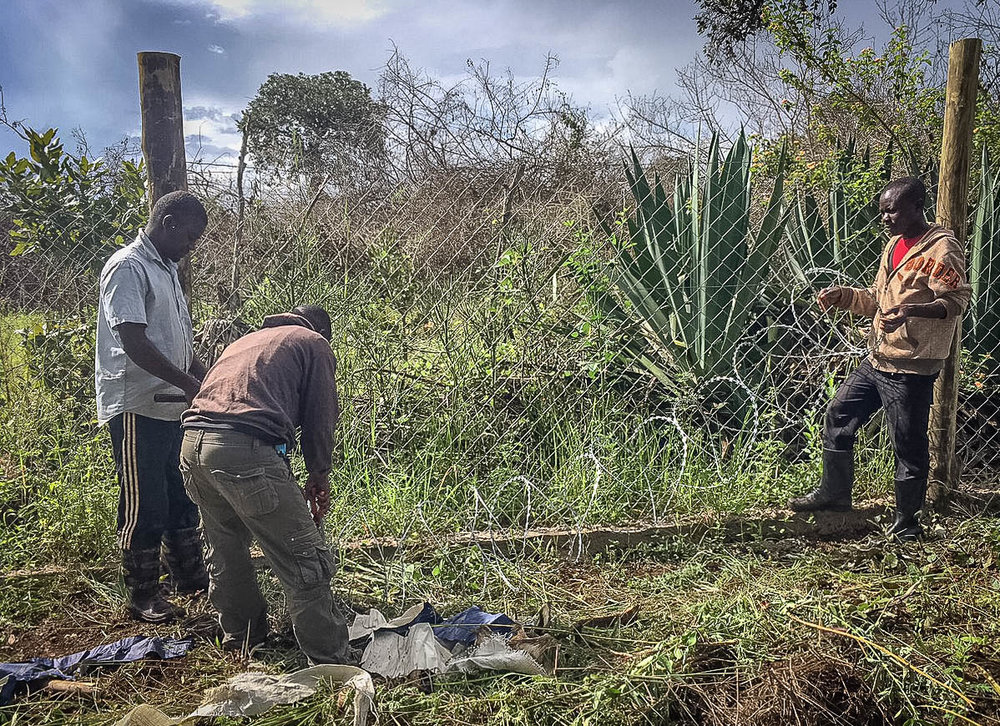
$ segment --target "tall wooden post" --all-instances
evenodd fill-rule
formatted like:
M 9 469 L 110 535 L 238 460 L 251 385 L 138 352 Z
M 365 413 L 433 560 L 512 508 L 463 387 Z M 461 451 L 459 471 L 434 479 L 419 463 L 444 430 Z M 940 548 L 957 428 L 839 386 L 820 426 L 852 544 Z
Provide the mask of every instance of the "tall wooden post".
M 969 176 L 982 44 L 979 38 L 967 38 L 952 43 L 950 48 L 939 184 L 937 199 L 937 222 L 953 230 L 960 242 L 965 243 L 967 234 Z M 945 503 L 956 489 L 961 471 L 955 452 L 959 362 L 961 345 L 961 326 L 959 322 L 952 345 L 951 353 L 936 383 L 929 427 L 931 463 L 929 482 L 930 499 L 938 504 Z
M 140 100 L 142 123 L 142 148 L 147 168 L 150 209 L 162 195 L 175 191 L 188 189 L 183 124 L 183 110 L 181 98 L 180 56 L 163 52 L 139 52 L 138 56 Z M 190 268 L 186 258 L 180 262 L 180 278 L 186 294 L 190 297 Z

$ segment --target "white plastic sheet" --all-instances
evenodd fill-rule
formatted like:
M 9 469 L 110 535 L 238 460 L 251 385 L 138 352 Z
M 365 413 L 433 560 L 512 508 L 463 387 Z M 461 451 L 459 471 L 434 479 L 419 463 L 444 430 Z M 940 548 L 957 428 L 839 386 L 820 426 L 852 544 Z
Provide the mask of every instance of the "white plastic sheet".
M 437 641 L 432 626 L 426 623 L 419 623 L 410 627 L 407 636 L 402 636 L 388 630 L 375 631 L 371 642 L 366 648 L 362 657 L 361 666 L 367 671 L 389 678 L 404 677 L 416 671 L 439 673 L 444 671 L 452 654 Z
M 448 670 L 468 673 L 480 670 L 491 670 L 518 673 L 529 675 L 545 675 L 545 669 L 525 651 L 512 649 L 506 638 L 497 634 L 471 649 L 468 654 L 453 659 L 448 665 Z
M 361 664 L 365 670 L 387 678 L 402 678 L 414 672 L 440 673 L 451 671 L 468 673 L 477 670 L 492 670 L 537 675 L 546 674 L 544 667 L 531 655 L 523 650 L 512 648 L 505 636 L 497 634 L 466 650 L 459 647 L 452 653 L 435 637 L 434 627 L 424 622 L 412 625 L 404 636 L 389 630 L 409 623 L 419 615 L 424 606 L 417 604 L 389 622 L 379 610 L 371 609 L 367 614 L 358 614 L 350 627 L 351 640 L 371 634 L 372 639 L 365 648 Z
M 311 695 L 316 691 L 321 680 L 326 679 L 355 688 L 354 711 L 354 726 L 365 726 L 372 708 L 375 691 L 370 674 L 354 666 L 322 664 L 284 675 L 250 672 L 236 675 L 225 684 L 210 690 L 197 710 L 185 717 L 173 719 L 148 706 L 139 706 L 119 721 L 115 726 L 176 726 L 192 722 L 201 717 L 227 716 L 232 717 L 250 716 L 262 713 L 277 705 L 294 703 Z

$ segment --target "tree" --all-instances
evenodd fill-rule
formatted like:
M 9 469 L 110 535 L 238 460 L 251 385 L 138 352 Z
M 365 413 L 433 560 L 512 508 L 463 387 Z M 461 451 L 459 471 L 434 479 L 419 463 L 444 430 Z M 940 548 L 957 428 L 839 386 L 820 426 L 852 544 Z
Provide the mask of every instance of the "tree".
M 800 12 L 818 14 L 825 5 L 830 14 L 836 9 L 836 0 L 740 0 L 697 0 L 701 10 L 695 17 L 699 33 L 706 37 L 706 54 L 713 59 L 732 57 L 736 48 L 758 33 L 767 29 L 769 24 L 767 19 L 768 11 L 772 12 L 776 9 L 794 9 Z
M 72 269 L 98 268 L 114 249 L 130 241 L 131 235 L 145 223 L 145 170 L 141 160 L 136 162 L 110 154 L 110 160 L 89 158 L 86 154 L 75 155 L 65 151 L 53 128 L 41 133 L 19 123 L 9 123 L 3 116 L 0 121 L 20 136 L 28 145 L 29 155 L 21 158 L 13 151 L 0 160 L 0 206 L 10 219 L 11 256 L 40 255 Z
M 337 176 L 383 157 L 385 145 L 385 107 L 372 99 L 368 87 L 343 70 L 312 75 L 271 74 L 260 87 L 254 99 L 248 105 L 237 125 L 246 136 L 248 153 L 259 167 L 280 172 L 305 174 L 316 180 L 324 175 Z

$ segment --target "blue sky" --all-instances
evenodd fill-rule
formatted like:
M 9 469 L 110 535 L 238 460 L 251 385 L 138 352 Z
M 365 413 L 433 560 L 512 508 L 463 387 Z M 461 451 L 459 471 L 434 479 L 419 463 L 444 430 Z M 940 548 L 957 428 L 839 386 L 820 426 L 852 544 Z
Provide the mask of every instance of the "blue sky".
M 9 117 L 40 128 L 56 126 L 67 142 L 72 128 L 81 128 L 95 150 L 139 132 L 136 53 L 142 50 L 163 50 L 181 54 L 185 131 L 189 138 L 189 157 L 200 144 L 203 159 L 239 145 L 232 120 L 271 72 L 308 73 L 342 69 L 373 87 L 394 45 L 415 65 L 442 79 L 463 75 L 467 59 L 490 61 L 494 68 L 508 67 L 521 76 L 537 76 L 550 52 L 561 60 L 555 76 L 559 87 L 601 116 L 625 92 L 671 94 L 675 89 L 676 69 L 690 62 L 703 44 L 692 19 L 697 10 L 694 0 L 361 0 L 0 0 L 0 80 Z M 840 0 L 838 12 L 855 23 L 867 19 L 876 27 L 874 5 L 868 0 Z M 0 130 L 0 154 L 19 147 L 18 140 L 5 129 Z

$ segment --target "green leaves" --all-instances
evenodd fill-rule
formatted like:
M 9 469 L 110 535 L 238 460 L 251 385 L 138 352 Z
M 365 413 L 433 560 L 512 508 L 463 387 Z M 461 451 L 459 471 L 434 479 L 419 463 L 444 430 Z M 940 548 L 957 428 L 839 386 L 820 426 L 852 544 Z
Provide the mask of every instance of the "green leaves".
M 98 267 L 111 251 L 133 235 L 143 222 L 145 213 L 145 172 L 142 164 L 123 159 L 112 164 L 67 153 L 53 128 L 41 133 L 29 128 L 23 128 L 28 146 L 28 156 L 20 158 L 12 151 L 0 163 L 0 199 L 12 220 L 11 238 L 14 244 L 10 255 L 37 254 L 49 255 L 59 263 L 79 267 Z
M 1000 346 L 1000 173 L 985 147 L 981 159 L 979 199 L 969 232 L 969 252 L 968 277 L 972 287 L 972 296 L 966 318 L 965 345 L 975 352 L 995 355 Z
M 824 211 L 814 191 L 807 190 L 796 198 L 788 223 L 786 251 L 790 269 L 799 290 L 819 289 L 835 282 L 860 285 L 867 283 L 872 275 L 882 246 L 878 206 L 878 192 L 892 179 L 892 154 L 890 149 L 880 164 L 873 163 L 868 149 L 859 155 L 856 151 L 855 143 L 852 138 L 837 154 Z
M 627 222 L 628 241 L 615 244 L 615 259 L 607 267 L 608 291 L 591 291 L 592 298 L 610 318 L 631 322 L 641 333 L 626 346 L 634 352 L 637 361 L 663 382 L 668 367 L 697 379 L 709 378 L 730 370 L 737 344 L 745 335 L 756 304 L 763 291 L 786 219 L 782 199 L 786 152 L 782 150 L 775 181 L 758 231 L 752 230 L 750 166 L 753 151 L 742 134 L 722 160 L 718 137 L 710 141 L 705 178 L 700 175 L 701 160 L 696 157 L 689 171 L 677 179 L 671 196 L 656 176 L 651 183 L 633 149 L 626 173 L 636 206 L 634 214 Z

